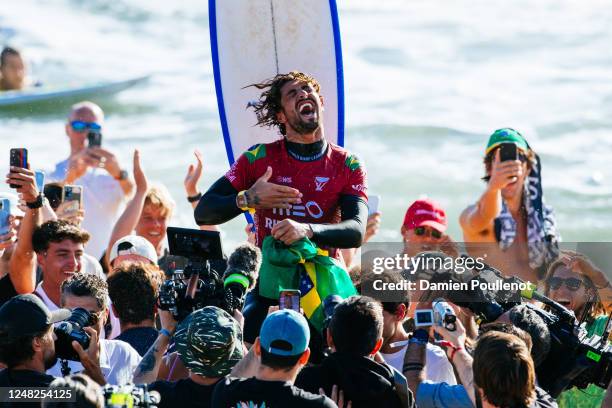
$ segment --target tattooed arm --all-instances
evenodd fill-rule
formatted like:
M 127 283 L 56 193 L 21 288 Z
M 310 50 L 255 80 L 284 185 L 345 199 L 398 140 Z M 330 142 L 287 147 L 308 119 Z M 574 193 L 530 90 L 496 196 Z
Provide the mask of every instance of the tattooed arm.
M 134 373 L 133 382 L 136 384 L 148 384 L 157 380 L 157 375 L 164 355 L 169 345 L 171 337 L 167 336 L 167 334 L 160 332 L 157 339 L 144 356 Z M 162 325 L 162 331 L 167 330 L 170 334 L 174 333 L 176 323 L 169 312 L 167 311 L 160 310 L 160 318 Z

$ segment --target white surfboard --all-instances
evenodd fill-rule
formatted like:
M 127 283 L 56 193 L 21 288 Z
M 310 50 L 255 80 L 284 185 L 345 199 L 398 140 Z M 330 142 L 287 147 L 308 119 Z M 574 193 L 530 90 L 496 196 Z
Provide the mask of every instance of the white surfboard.
M 21 105 L 36 103 L 69 101 L 90 96 L 95 96 L 97 97 L 111 95 L 117 93 L 148 80 L 149 76 L 144 76 L 123 81 L 99 83 L 82 86 L 52 87 L 41 86 L 28 89 L 21 91 L 14 91 L 0 92 L 0 107 L 17 107 Z
M 248 85 L 261 82 L 279 73 L 285 73 L 295 70 L 309 73 L 321 83 L 321 94 L 324 98 L 324 129 L 326 139 L 340 145 L 344 145 L 344 105 L 343 72 L 339 25 L 335 0 L 311 0 L 305 1 L 283 0 L 209 0 L 210 33 L 214 75 L 222 130 L 230 165 L 243 152 L 255 143 L 265 143 L 277 140 L 280 136 L 275 128 L 268 129 L 256 126 L 256 117 L 252 109 L 247 109 L 247 104 L 258 99 L 261 91 L 253 87 L 243 88 Z

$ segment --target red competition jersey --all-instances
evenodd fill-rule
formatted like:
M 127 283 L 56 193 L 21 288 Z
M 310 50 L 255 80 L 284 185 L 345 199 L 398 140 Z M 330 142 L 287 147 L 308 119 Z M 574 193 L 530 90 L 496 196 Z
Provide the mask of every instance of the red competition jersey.
M 366 172 L 359 160 L 344 149 L 329 142 L 324 156 L 317 160 L 308 162 L 296 160 L 287 152 L 284 138 L 272 143 L 255 145 L 240 156 L 225 176 L 237 191 L 247 190 L 265 173 L 268 166 L 272 166 L 272 176 L 269 181 L 276 184 L 289 186 L 298 189 L 303 195 L 301 204 L 293 205 L 291 209 L 273 209 L 257 210 L 254 217 L 257 233 L 257 245 L 261 247 L 265 236 L 270 235 L 272 227 L 278 222 L 288 218 L 302 223 L 323 224 L 332 224 L 340 222 L 339 200 L 341 195 L 355 195 L 367 201 L 367 191 Z

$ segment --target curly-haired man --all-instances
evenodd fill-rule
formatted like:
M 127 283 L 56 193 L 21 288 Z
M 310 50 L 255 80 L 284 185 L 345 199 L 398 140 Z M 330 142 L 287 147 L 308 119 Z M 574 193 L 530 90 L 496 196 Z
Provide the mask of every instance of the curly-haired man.
M 353 248 L 361 246 L 367 218 L 366 172 L 356 157 L 344 149 L 326 140 L 323 127 L 323 99 L 318 82 L 306 74 L 294 71 L 287 74 L 280 74 L 262 83 L 251 85 L 263 91 L 258 102 L 253 105 L 260 126 L 276 127 L 283 138 L 272 143 L 255 145 L 242 154 L 229 171 L 215 183 L 201 199 L 195 211 L 196 222 L 201 225 L 214 225 L 223 223 L 248 210 L 256 210 L 255 219 L 258 246 L 262 245 L 264 238 L 270 235 L 288 245 L 307 237 L 319 246 L 330 250 L 330 256 L 337 256 L 336 248 Z M 259 299 L 255 314 L 245 306 L 245 341 L 253 342 L 270 303 L 256 294 L 249 297 Z M 251 321 L 260 321 L 252 327 Z

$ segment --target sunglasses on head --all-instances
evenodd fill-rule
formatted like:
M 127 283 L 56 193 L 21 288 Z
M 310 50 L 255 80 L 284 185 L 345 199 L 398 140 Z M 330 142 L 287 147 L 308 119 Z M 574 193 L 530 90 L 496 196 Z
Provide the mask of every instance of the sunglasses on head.
M 417 227 L 413 230 L 417 236 L 425 236 L 428 229 L 427 227 Z M 442 238 L 442 232 L 432 228 L 429 228 L 430 234 L 433 238 L 438 239 Z
M 84 131 L 88 129 L 95 130 L 101 130 L 101 125 L 95 122 L 73 121 L 70 124 L 73 130 L 79 132 L 80 132 Z
M 565 284 L 566 288 L 572 291 L 576 291 L 585 283 L 581 279 L 575 278 L 567 278 L 565 279 L 557 277 L 550 277 L 548 282 L 550 289 L 554 290 L 558 290 L 562 284 Z

